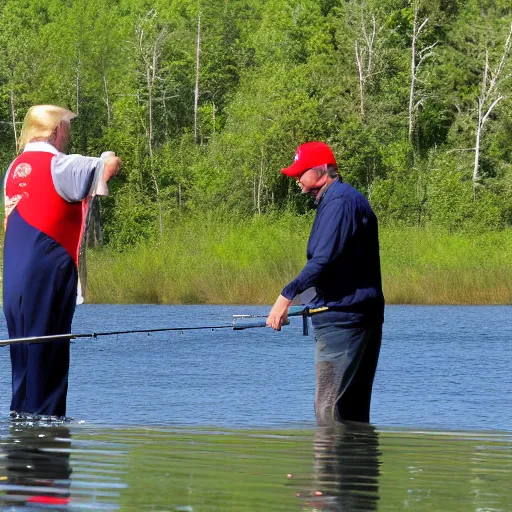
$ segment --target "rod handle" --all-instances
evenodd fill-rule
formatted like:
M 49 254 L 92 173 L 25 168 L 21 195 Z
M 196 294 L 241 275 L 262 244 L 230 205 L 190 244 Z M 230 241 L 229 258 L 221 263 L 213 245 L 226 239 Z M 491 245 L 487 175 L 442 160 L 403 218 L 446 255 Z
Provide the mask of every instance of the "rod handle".
M 240 324 L 236 323 L 237 322 L 233 323 L 233 330 L 242 330 L 249 329 L 253 328 L 266 327 L 266 318 L 265 320 L 261 320 L 259 321 Z M 289 325 L 290 321 L 288 321 L 282 324 L 285 325 Z

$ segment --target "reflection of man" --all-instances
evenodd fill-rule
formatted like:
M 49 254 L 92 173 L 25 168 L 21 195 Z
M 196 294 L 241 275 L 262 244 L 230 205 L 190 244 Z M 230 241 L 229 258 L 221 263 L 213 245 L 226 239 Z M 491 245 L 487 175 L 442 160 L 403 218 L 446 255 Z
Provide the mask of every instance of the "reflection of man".
M 0 502 L 31 505 L 35 506 L 39 505 L 52 508 L 52 510 L 60 510 L 59 506 L 66 507 L 69 503 L 70 478 L 72 471 L 69 460 L 69 449 L 71 445 L 71 436 L 68 428 L 64 426 L 47 426 L 43 428 L 15 423 L 11 428 L 11 434 L 3 448 L 5 458 L 0 459 L 0 470 L 7 478 L 5 483 L 10 487 L 6 495 L 0 497 Z
M 276 301 L 267 319 L 267 326 L 280 330 L 294 297 L 311 287 L 315 287 L 317 295 L 310 304 L 310 310 L 322 311 L 312 315 L 316 341 L 316 385 L 315 412 L 319 424 L 327 424 L 337 421 L 369 422 L 371 392 L 381 344 L 384 304 L 381 279 L 377 219 L 366 198 L 339 177 L 335 158 L 329 146 L 321 142 L 309 142 L 298 147 L 293 165 L 280 172 L 297 180 L 303 193 L 313 194 L 318 205 L 307 248 L 307 263 L 298 276 L 285 287 Z
M 379 462 L 378 435 L 374 428 L 369 425 L 343 424 L 336 427 L 321 428 L 315 432 L 314 445 L 315 465 L 314 469 L 315 481 L 315 489 L 311 503 L 314 509 L 339 512 L 348 511 L 369 511 L 378 509 L 379 493 Z
M 120 161 L 112 152 L 105 159 L 63 154 L 70 137 L 70 121 L 75 115 L 67 109 L 50 105 L 40 105 L 30 108 L 25 118 L 20 139 L 21 154 L 10 164 L 5 181 L 6 229 L 4 247 L 3 307 L 10 338 L 63 334 L 70 333 L 77 296 L 77 272 L 78 254 L 84 223 L 84 211 L 82 200 L 86 199 L 107 181 L 119 171 Z M 69 365 L 69 341 L 11 345 L 12 383 L 12 395 L 11 410 L 19 413 L 65 416 Z

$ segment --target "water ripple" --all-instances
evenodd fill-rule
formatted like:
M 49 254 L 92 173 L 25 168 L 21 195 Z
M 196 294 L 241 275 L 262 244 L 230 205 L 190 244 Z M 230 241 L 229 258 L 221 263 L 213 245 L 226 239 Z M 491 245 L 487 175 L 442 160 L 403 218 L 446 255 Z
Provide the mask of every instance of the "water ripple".
M 51 426 L 34 423 L 27 425 L 0 422 L 0 504 L 3 510 L 116 510 L 193 512 L 284 511 L 342 511 L 449 510 L 453 512 L 510 510 L 507 490 L 512 477 L 512 436 L 507 432 L 482 432 L 376 429 L 370 426 L 350 425 L 318 429 L 243 430 L 131 427 L 109 427 L 81 424 Z

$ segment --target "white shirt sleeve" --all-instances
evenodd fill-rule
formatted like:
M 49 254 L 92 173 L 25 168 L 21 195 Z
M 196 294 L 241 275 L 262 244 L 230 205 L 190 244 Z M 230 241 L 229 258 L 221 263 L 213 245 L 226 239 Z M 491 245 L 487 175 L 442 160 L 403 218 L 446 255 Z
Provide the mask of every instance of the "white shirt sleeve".
M 65 200 L 69 202 L 75 202 L 80 201 L 93 194 L 103 174 L 103 161 L 101 158 L 89 157 L 76 154 L 68 155 L 60 153 L 52 159 L 52 177 L 55 188 L 58 194 Z

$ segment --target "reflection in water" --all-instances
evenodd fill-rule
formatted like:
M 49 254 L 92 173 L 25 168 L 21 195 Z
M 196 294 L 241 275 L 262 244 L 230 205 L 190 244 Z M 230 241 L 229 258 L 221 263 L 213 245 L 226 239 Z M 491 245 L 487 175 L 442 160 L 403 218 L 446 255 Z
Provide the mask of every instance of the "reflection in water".
M 316 431 L 314 437 L 314 476 L 316 487 L 309 502 L 313 510 L 319 510 L 343 512 L 348 511 L 373 511 L 378 509 L 379 493 L 379 441 L 377 433 L 372 425 L 354 424 L 342 424 L 338 426 L 321 428 Z
M 69 449 L 71 445 L 71 438 L 69 430 L 66 426 L 50 424 L 44 427 L 23 423 L 13 423 L 10 428 L 9 437 L 2 442 L 2 457 L 0 461 L 0 502 L 13 504 L 40 505 L 51 506 L 52 510 L 58 510 L 66 508 L 70 500 L 69 490 L 71 482 L 70 478 L 72 472 L 69 460 Z
M 140 427 L 133 430 L 72 423 L 67 426 L 7 424 L 0 422 L 0 510 L 103 510 L 150 511 L 271 512 L 299 510 L 303 512 L 394 512 L 401 509 L 419 512 L 444 511 L 456 512 L 483 511 L 510 512 L 510 482 L 512 478 L 512 434 L 496 432 L 440 432 L 375 429 L 368 425 L 347 424 L 314 430 L 248 431 L 208 430 L 184 428 Z
M 57 511 L 77 508 L 118 510 L 119 506 L 120 490 L 126 488 L 126 484 L 122 482 L 126 452 L 120 448 L 120 443 L 105 441 L 102 430 L 92 430 L 92 440 L 88 440 L 91 430 L 77 428 L 76 424 L 68 423 L 52 423 L 48 421 L 15 421 L 6 426 L 0 422 L 0 505 L 11 505 L 17 510 L 36 507 Z M 72 425 L 73 436 L 69 433 Z

